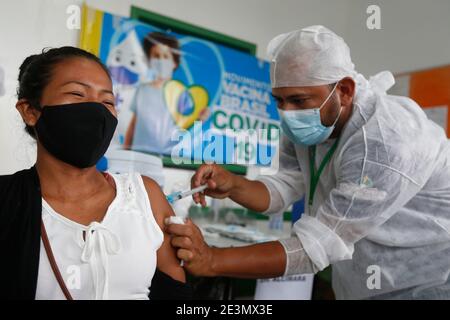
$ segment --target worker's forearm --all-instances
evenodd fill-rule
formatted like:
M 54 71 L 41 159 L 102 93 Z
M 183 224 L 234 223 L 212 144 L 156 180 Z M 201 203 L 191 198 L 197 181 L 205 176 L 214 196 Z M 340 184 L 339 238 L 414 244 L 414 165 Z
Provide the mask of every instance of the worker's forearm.
M 223 248 L 212 248 L 212 263 L 211 267 L 214 276 L 224 276 L 242 278 L 270 278 L 284 275 L 286 264 L 286 257 L 285 250 L 279 241 L 272 241 L 243 247 Z
M 262 182 L 255 180 L 249 180 L 243 177 L 235 175 L 233 184 L 234 186 L 230 196 L 231 199 L 241 205 L 251 210 L 259 212 L 263 212 L 267 210 L 269 206 L 270 202 L 270 194 L 266 186 Z

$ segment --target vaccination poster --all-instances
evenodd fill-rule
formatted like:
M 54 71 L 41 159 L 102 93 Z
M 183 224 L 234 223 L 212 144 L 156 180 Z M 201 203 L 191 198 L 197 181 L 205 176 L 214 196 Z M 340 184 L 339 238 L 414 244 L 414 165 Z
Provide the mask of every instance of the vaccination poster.
M 109 69 L 113 82 L 119 123 L 110 148 L 125 149 L 189 160 L 233 164 L 254 164 L 268 166 L 276 151 L 278 140 L 279 118 L 275 103 L 270 94 L 269 63 L 258 59 L 251 55 L 202 39 L 169 31 L 128 18 L 85 7 L 80 43 L 81 47 L 99 56 Z

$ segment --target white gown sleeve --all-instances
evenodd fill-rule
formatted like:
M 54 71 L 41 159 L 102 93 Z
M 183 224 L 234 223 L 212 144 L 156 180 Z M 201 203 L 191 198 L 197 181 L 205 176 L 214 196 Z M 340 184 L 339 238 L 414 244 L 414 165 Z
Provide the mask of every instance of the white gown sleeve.
M 351 152 L 343 158 L 339 168 L 337 185 L 331 191 L 323 204 L 319 206 L 317 213 L 313 216 L 304 215 L 294 224 L 293 231 L 299 239 L 305 251 L 318 270 L 322 270 L 330 264 L 343 260 L 351 259 L 355 243 L 367 235 L 390 218 L 416 194 L 420 191 L 423 182 L 416 181 L 401 170 L 384 164 L 357 157 L 352 157 Z M 408 163 L 414 159 L 408 159 L 408 155 L 403 155 L 402 163 Z
M 274 175 L 262 175 L 258 176 L 257 180 L 261 181 L 267 188 L 270 194 L 270 203 L 268 209 L 263 213 L 276 213 L 286 209 L 294 202 L 300 199 L 304 195 L 305 191 L 304 176 L 300 169 L 296 154 L 294 145 L 282 134 L 280 146 L 279 163 L 279 171 Z

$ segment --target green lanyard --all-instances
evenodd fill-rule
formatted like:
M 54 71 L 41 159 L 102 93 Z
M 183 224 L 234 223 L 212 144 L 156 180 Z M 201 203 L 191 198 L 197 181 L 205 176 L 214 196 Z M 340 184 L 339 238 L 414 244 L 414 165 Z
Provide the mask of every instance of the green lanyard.
M 310 209 L 312 207 L 315 192 L 322 172 L 325 167 L 331 159 L 338 145 L 339 139 L 337 139 L 333 145 L 327 153 L 324 158 L 320 164 L 318 171 L 316 173 L 315 166 L 315 159 L 316 147 L 315 145 L 308 148 L 309 153 L 310 173 L 310 182 L 309 205 Z

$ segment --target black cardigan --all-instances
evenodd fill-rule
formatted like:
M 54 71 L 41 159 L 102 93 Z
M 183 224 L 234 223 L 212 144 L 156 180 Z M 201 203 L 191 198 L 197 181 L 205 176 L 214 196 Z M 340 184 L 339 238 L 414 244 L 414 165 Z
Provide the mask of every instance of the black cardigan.
M 37 172 L 34 166 L 32 168 L 20 171 L 12 175 L 0 176 L 0 241 L 3 251 L 0 263 L 0 299 L 35 299 L 38 275 L 40 250 L 40 230 L 42 207 L 40 184 Z M 175 280 L 157 269 L 150 290 L 150 299 L 191 299 L 192 291 L 189 285 Z

